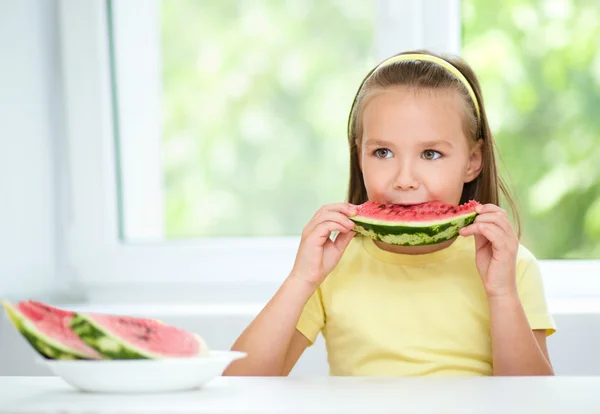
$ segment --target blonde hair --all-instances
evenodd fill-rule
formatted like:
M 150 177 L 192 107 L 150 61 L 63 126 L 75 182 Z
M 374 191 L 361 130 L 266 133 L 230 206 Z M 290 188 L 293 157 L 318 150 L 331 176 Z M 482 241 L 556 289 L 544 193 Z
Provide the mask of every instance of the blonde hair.
M 476 75 L 467 63 L 459 57 L 438 55 L 428 51 L 419 50 L 400 53 L 387 59 L 370 71 L 362 81 L 355 96 L 350 112 L 347 131 L 350 154 L 350 175 L 348 191 L 348 201 L 353 204 L 361 204 L 367 201 L 367 194 L 359 162 L 359 150 L 363 134 L 362 113 L 369 99 L 384 89 L 401 86 L 408 88 L 412 91 L 427 90 L 453 90 L 458 92 L 465 103 L 465 128 L 471 144 L 476 144 L 481 139 L 483 164 L 481 173 L 472 181 L 464 184 L 460 204 L 473 199 L 483 204 L 490 203 L 500 206 L 500 195 L 504 196 L 509 205 L 516 223 L 519 236 L 521 232 L 520 220 L 516 204 L 498 170 L 496 156 L 497 149 L 488 122 L 480 86 Z

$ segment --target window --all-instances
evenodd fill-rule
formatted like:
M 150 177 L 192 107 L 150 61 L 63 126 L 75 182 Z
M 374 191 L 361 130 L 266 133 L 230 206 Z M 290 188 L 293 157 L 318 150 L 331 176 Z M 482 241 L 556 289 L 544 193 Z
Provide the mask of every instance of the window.
M 60 1 L 69 158 L 64 170 L 72 190 L 63 203 L 72 213 L 65 249 L 77 283 L 92 298 L 125 298 L 247 298 L 255 294 L 265 300 L 291 269 L 301 229 L 319 205 L 344 198 L 347 176 L 345 124 L 351 100 L 362 76 L 375 62 L 399 50 L 422 48 L 464 54 L 481 78 L 490 118 L 502 153 L 520 197 L 526 244 L 541 258 L 548 294 L 573 296 L 600 295 L 600 285 L 590 278 L 600 267 L 596 261 L 558 259 L 597 257 L 598 168 L 596 142 L 597 119 L 591 115 L 598 100 L 599 56 L 593 45 L 599 30 L 593 25 L 600 8 L 582 0 L 568 7 L 562 2 L 519 0 L 489 11 L 482 0 L 373 1 L 351 3 L 339 1 L 226 1 L 222 2 L 174 1 L 82 2 Z M 571 12 L 566 21 L 553 18 L 555 10 Z
M 109 17 L 111 22 L 112 58 L 115 69 L 115 86 L 121 166 L 123 238 L 127 240 L 197 238 L 201 237 L 296 236 L 321 204 L 343 200 L 348 173 L 347 144 L 344 138 L 348 111 L 358 84 L 374 61 L 375 1 L 348 2 L 335 0 L 289 1 L 178 1 L 153 1 L 153 7 L 139 8 L 137 2 L 110 2 Z

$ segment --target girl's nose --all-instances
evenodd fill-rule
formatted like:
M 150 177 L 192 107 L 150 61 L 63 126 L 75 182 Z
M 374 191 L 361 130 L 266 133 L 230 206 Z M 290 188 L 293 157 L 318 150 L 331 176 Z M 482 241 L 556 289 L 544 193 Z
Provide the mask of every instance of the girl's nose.
M 410 166 L 405 164 L 405 165 L 399 167 L 399 168 L 394 184 L 394 189 L 407 190 L 414 190 L 419 188 L 419 182 L 415 176 L 414 172 Z

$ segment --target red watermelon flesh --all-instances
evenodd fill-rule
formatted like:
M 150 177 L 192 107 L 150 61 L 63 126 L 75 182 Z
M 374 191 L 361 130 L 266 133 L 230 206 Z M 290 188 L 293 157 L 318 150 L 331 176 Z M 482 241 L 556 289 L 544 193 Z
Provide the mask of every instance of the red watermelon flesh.
M 373 219 L 373 221 L 394 222 L 404 223 L 419 222 L 421 224 L 431 222 L 436 222 L 440 220 L 446 221 L 453 218 L 474 212 L 476 207 L 481 204 L 474 199 L 461 205 L 453 205 L 438 201 L 433 201 L 412 205 L 388 204 L 384 204 L 368 201 L 358 206 L 356 216 Z
M 75 313 L 66 310 L 60 309 L 35 301 L 23 301 L 18 303 L 16 308 L 20 313 L 33 328 L 34 332 L 28 332 L 29 335 L 33 334 L 38 340 L 44 340 L 44 338 L 61 345 L 66 353 L 71 353 L 80 358 L 101 359 L 102 356 L 78 337 L 70 327 L 70 323 Z
M 198 354 L 200 350 L 200 345 L 194 335 L 176 327 L 167 325 L 152 319 L 137 318 L 120 316 L 100 315 L 91 315 L 92 321 L 96 324 L 101 326 L 110 334 L 122 339 L 126 339 L 129 344 L 144 351 L 154 354 L 171 357 L 177 357 L 194 356 Z
M 71 326 L 80 337 L 88 344 L 107 357 L 114 359 L 136 359 L 147 358 L 152 359 L 190 357 L 202 356 L 208 354 L 208 348 L 201 337 L 179 328 L 165 324 L 154 319 L 90 313 L 78 313 L 72 321 Z

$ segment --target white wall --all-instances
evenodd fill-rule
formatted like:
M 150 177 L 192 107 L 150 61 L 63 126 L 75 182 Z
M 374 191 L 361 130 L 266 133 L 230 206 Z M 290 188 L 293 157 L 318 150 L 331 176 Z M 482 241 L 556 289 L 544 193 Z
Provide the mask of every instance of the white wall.
M 55 103 L 58 77 L 55 8 L 54 1 L 25 0 L 21 1 L 1 0 L 0 5 L 0 273 L 0 298 L 23 297 L 29 295 L 42 295 L 47 289 L 55 274 L 55 229 L 53 144 L 57 127 L 57 107 Z

